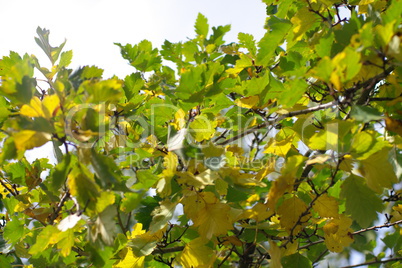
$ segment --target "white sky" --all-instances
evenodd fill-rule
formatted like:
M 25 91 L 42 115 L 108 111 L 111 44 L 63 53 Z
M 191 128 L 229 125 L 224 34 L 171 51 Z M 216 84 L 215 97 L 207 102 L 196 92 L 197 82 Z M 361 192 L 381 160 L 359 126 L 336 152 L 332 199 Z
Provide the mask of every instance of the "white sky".
M 265 7 L 261 0 L 207 0 L 202 1 L 186 0 L 98 0 L 72 0 L 68 1 L 50 0 L 0 0 L 0 17 L 3 25 L 0 37 L 0 57 L 8 55 L 11 49 L 21 54 L 27 53 L 36 55 L 44 67 L 49 67 L 49 62 L 35 42 L 36 28 L 39 26 L 50 30 L 50 40 L 53 47 L 60 44 L 67 38 L 65 50 L 73 50 L 74 55 L 71 67 L 76 68 L 83 65 L 95 65 L 106 70 L 103 77 L 107 78 L 115 74 L 122 78 L 135 70 L 120 56 L 119 48 L 113 44 L 114 42 L 135 44 L 144 39 L 150 40 L 158 49 L 166 39 L 172 42 L 183 41 L 194 36 L 194 23 L 199 11 L 208 18 L 210 26 L 232 24 L 232 29 L 225 38 L 228 43 L 236 41 L 238 32 L 252 33 L 257 41 L 264 35 Z

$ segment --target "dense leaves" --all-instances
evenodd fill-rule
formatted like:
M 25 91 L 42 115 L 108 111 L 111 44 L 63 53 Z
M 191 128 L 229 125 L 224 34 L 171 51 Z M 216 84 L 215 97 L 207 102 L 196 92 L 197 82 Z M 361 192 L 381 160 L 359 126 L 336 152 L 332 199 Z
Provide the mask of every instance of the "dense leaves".
M 1 150 L 0 155 L 1 267 L 31 265 L 35 267 L 293 267 L 311 267 L 329 260 L 337 268 L 358 250 L 365 259 L 363 265 L 386 263 L 398 268 L 402 259 L 401 245 L 402 203 L 401 191 L 402 159 L 402 67 L 401 27 L 402 1 L 326 1 L 263 0 L 267 5 L 266 33 L 260 41 L 246 33 L 238 33 L 238 42 L 226 44 L 223 37 L 231 26 L 210 27 L 206 17 L 199 13 L 195 23 L 195 37 L 179 43 L 166 42 L 159 50 L 146 40 L 134 45 L 117 43 L 123 57 L 133 68 L 133 73 L 124 78 L 102 78 L 103 70 L 95 66 L 85 66 L 74 71 L 68 67 L 74 57 L 72 51 L 63 51 L 64 43 L 55 47 L 50 45 L 49 30 L 38 28 L 35 40 L 50 60 L 50 65 L 41 65 L 35 57 L 11 52 L 0 60 L 0 128 Z M 53 148 L 55 158 L 28 161 L 26 155 L 40 155 L 45 148 Z

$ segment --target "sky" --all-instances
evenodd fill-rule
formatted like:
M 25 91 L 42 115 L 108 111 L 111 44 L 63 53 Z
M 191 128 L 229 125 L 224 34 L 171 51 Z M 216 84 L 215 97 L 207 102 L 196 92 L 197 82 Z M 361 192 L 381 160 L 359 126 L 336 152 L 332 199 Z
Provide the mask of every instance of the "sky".
M 242 32 L 253 34 L 258 41 L 264 34 L 265 4 L 260 0 L 205 0 L 201 1 L 185 0 L 74 0 L 67 1 L 52 0 L 0 0 L 0 16 L 4 24 L 0 36 L 0 57 L 7 56 L 11 50 L 22 54 L 26 53 L 35 55 L 46 68 L 50 63 L 34 41 L 37 26 L 50 30 L 50 41 L 52 46 L 57 46 L 67 39 L 65 50 L 73 50 L 73 60 L 70 67 L 75 68 L 86 65 L 95 65 L 105 70 L 104 79 L 116 74 L 120 79 L 134 71 L 120 55 L 119 49 L 114 43 L 135 44 L 144 39 L 151 41 L 155 47 L 160 48 L 165 39 L 173 42 L 184 41 L 195 36 L 194 29 L 194 23 L 199 12 L 208 18 L 210 26 L 215 26 L 231 24 L 232 28 L 224 40 L 228 43 L 237 41 L 237 33 Z

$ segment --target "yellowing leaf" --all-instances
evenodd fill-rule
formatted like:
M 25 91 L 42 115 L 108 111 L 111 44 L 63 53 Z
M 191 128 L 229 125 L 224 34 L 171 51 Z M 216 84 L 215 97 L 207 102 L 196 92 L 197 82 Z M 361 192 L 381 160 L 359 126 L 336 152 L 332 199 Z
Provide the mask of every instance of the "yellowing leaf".
M 293 235 L 298 233 L 302 230 L 302 226 L 307 222 L 305 221 L 309 218 L 309 214 L 303 215 L 307 209 L 307 205 L 300 199 L 296 196 L 293 196 L 282 203 L 279 207 L 277 212 L 280 217 L 280 222 L 281 226 L 285 228 L 286 230 L 290 232 L 293 230 Z
M 211 139 L 215 132 L 215 127 L 217 126 L 217 122 L 209 120 L 207 117 L 201 116 L 197 116 L 190 124 L 190 130 L 192 135 L 197 142 L 200 142 L 204 140 L 208 140 Z
M 339 205 L 337 201 L 334 197 L 329 196 L 326 194 L 322 194 L 314 203 L 313 208 L 320 216 L 321 217 L 326 217 L 330 218 L 330 217 L 334 218 L 338 217 L 339 213 L 338 214 L 339 206 Z
M 141 223 L 136 223 L 133 228 L 132 234 L 127 237 L 131 240 L 129 240 L 128 245 L 131 249 L 133 251 L 133 255 L 137 258 L 151 254 L 156 246 L 157 240 L 161 239 L 164 230 L 163 229 L 155 233 L 151 234 L 150 232 L 146 232 L 141 228 L 143 227 Z
M 293 186 L 295 182 L 295 174 L 298 168 L 303 162 L 305 158 L 302 156 L 295 155 L 297 156 L 292 156 L 287 158 L 287 162 L 285 166 L 281 170 L 282 175 L 275 180 L 272 184 L 267 197 L 268 205 L 271 210 L 274 210 L 277 202 L 279 198 L 283 196 L 284 193 L 293 191 Z
M 386 129 L 389 131 L 391 131 L 398 134 L 398 135 L 402 136 L 402 121 L 390 118 L 391 117 L 386 117 L 385 120 L 386 125 Z
M 95 182 L 94 178 L 89 175 L 81 166 L 75 166 L 72 171 L 68 174 L 67 184 L 70 190 L 71 195 L 76 198 L 80 206 L 84 207 L 88 204 L 88 209 L 95 210 L 97 200 L 100 195 L 100 188 Z
M 63 232 L 60 233 L 58 238 L 57 247 L 60 251 L 60 252 L 63 257 L 67 257 L 71 252 L 73 245 L 74 247 L 75 239 L 74 230 L 72 229 L 68 229 L 67 231 Z
M 373 154 L 366 159 L 361 161 L 359 169 L 360 173 L 366 178 L 368 186 L 375 191 L 379 193 L 381 192 L 386 188 L 391 188 L 393 184 L 398 181 L 393 168 L 391 164 L 388 160 L 389 149 L 383 148 L 382 150 Z
M 224 152 L 224 148 L 220 146 L 216 146 L 211 142 L 210 142 L 207 147 L 203 147 L 202 150 L 203 153 L 205 157 L 217 157 L 221 156 Z
M 23 151 L 35 148 L 35 147 L 39 147 L 43 145 L 51 139 L 51 134 L 44 132 L 40 132 L 32 130 L 23 130 L 19 132 L 18 132 L 13 135 L 15 144 L 17 150 Z
M 293 190 L 293 186 L 295 181 L 295 177 L 291 174 L 289 175 L 283 175 L 279 177 L 273 182 L 268 194 L 267 198 L 268 200 L 268 205 L 271 210 L 274 210 L 277 202 L 279 198 L 283 196 L 286 192 L 289 192 Z
M 291 21 L 293 25 L 294 25 L 293 30 L 294 35 L 293 40 L 299 41 L 303 38 L 303 34 L 311 28 L 313 24 L 317 21 L 317 17 L 306 7 L 299 9 L 297 13 L 292 17 Z
M 199 237 L 187 243 L 183 251 L 176 257 L 176 261 L 185 268 L 200 267 L 212 267 L 216 257 L 213 250 L 205 245 L 205 240 Z
M 325 243 L 328 249 L 333 252 L 342 252 L 343 248 L 350 245 L 353 241 L 352 232 L 354 231 L 350 227 L 352 223 L 352 220 L 343 214 L 338 217 L 340 218 L 333 219 L 327 222 L 327 223 L 323 228 L 325 234 L 324 237 Z
M 251 96 L 247 97 L 244 97 L 240 99 L 236 99 L 235 102 L 239 107 L 246 108 L 250 109 L 256 106 L 259 102 L 259 97 L 257 96 Z

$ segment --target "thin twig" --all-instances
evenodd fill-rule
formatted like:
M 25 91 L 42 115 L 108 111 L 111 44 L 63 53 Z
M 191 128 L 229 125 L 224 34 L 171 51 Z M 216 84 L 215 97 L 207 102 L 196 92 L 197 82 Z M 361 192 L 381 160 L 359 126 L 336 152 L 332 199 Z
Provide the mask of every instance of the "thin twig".
M 51 225 L 55 222 L 54 221 L 58 216 L 61 210 L 64 205 L 65 202 L 69 199 L 70 195 L 69 191 L 66 191 L 62 198 L 61 199 L 57 207 L 51 216 L 49 220 L 49 224 Z
M 375 231 L 379 229 L 393 227 L 391 226 L 402 224 L 402 220 L 397 221 L 392 223 L 387 223 L 382 225 L 376 226 L 374 226 L 356 231 L 351 234 L 351 235 L 355 235 L 369 231 L 374 230 L 376 230 Z M 299 247 L 299 251 L 301 249 L 305 249 L 317 244 L 323 243 L 324 242 L 323 238 L 322 240 L 315 241 L 306 245 Z
M 362 263 L 353 265 L 346 266 L 340 267 L 343 268 L 351 268 L 356 267 L 369 265 L 374 264 L 381 264 L 389 262 L 398 261 L 402 260 L 402 257 L 397 257 L 393 258 L 379 260 L 376 260 Z

